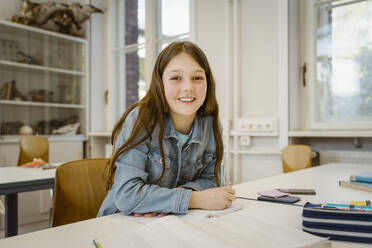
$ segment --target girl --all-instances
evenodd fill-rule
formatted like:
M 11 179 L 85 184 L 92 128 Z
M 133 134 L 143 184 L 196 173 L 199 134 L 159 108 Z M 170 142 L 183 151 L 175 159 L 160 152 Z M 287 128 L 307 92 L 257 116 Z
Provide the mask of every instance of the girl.
M 150 88 L 145 97 L 128 108 L 114 128 L 112 138 L 115 151 L 109 165 L 108 182 L 107 186 L 109 191 L 99 210 L 98 216 L 106 215 L 121 211 L 128 215 L 151 217 L 156 215 L 163 216 L 168 213 L 184 214 L 191 208 L 214 210 L 223 209 L 235 200 L 235 191 L 230 187 L 219 187 L 219 174 L 223 153 L 223 147 L 219 123 L 218 108 L 215 93 L 215 84 L 209 64 L 202 50 L 191 42 L 174 42 L 167 46 L 159 55 L 154 66 Z

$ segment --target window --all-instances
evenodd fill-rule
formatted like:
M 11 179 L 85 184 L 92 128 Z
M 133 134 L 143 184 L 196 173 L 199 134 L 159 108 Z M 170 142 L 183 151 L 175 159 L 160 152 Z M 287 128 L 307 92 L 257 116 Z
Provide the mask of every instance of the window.
M 174 41 L 188 40 L 190 36 L 190 0 L 117 0 L 117 16 L 113 18 L 113 23 L 117 23 L 118 32 L 117 37 L 112 33 L 113 39 L 118 39 L 113 42 L 113 64 L 119 77 L 113 77 L 112 90 L 117 91 L 116 101 L 119 106 L 116 119 L 132 104 L 136 102 L 144 96 L 148 88 L 151 78 L 152 69 L 157 55 L 165 46 Z
M 310 111 L 310 128 L 350 129 L 357 128 L 370 128 L 372 123 L 372 0 L 336 0 L 332 1 L 326 0 L 309 1 L 307 6 L 309 16 L 307 20 L 308 43 L 308 52 L 310 99 L 309 103 Z

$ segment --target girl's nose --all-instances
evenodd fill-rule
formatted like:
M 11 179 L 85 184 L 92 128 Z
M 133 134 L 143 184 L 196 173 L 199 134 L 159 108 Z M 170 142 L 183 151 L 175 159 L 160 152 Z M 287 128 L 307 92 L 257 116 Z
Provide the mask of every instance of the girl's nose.
M 186 91 L 192 91 L 193 89 L 193 84 L 191 79 L 187 78 L 184 80 L 183 90 L 184 89 Z

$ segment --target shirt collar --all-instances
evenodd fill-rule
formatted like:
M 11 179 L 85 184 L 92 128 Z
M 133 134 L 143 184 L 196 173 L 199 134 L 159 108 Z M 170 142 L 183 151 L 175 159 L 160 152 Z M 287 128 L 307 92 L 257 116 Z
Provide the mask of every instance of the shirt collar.
M 197 114 L 193 122 L 191 130 L 192 129 L 193 130 L 190 138 L 189 143 L 200 143 L 201 145 L 201 121 L 199 116 Z M 176 131 L 171 117 L 169 113 L 167 115 L 166 113 L 165 121 L 164 126 L 165 124 L 165 129 L 164 138 L 168 138 L 173 137 L 177 139 L 178 140 L 179 139 L 177 135 L 176 136 Z

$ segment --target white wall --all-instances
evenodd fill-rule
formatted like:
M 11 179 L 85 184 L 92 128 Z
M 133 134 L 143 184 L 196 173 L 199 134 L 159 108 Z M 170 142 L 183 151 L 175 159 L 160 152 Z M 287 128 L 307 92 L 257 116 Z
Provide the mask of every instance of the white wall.
M 91 63 L 90 72 L 91 81 L 90 94 L 90 112 L 89 110 L 90 126 L 89 131 L 98 132 L 103 131 L 107 129 L 105 119 L 106 115 L 105 106 L 106 106 L 105 99 L 105 92 L 108 86 L 107 81 L 107 53 L 109 52 L 107 48 L 107 37 L 108 33 L 106 28 L 107 22 L 107 0 L 92 0 L 91 4 L 103 10 L 104 14 L 91 15 L 90 30 L 90 49 L 91 55 L 90 59 Z
M 238 117 L 252 118 L 257 117 L 264 117 L 279 118 L 279 57 L 280 31 L 279 24 L 279 0 L 251 0 L 249 1 L 238 1 L 238 31 L 239 55 L 238 72 Z M 196 42 L 205 52 L 210 62 L 216 80 L 217 94 L 221 112 L 221 119 L 230 119 L 234 123 L 232 116 L 233 109 L 232 82 L 225 80 L 231 78 L 227 74 L 235 68 L 227 69 L 231 64 L 232 51 L 227 43 L 231 42 L 226 36 L 231 37 L 233 33 L 232 26 L 234 15 L 232 8 L 232 1 L 217 0 L 197 0 L 196 5 Z M 236 163 L 240 165 L 236 169 L 236 183 L 282 173 L 281 161 L 279 145 L 279 137 L 252 137 L 252 146 L 245 150 L 251 151 L 260 150 L 274 151 L 278 154 L 240 154 Z M 230 98 L 226 92 L 225 84 L 229 84 L 230 90 Z M 230 139 L 230 144 L 233 144 L 233 139 Z

